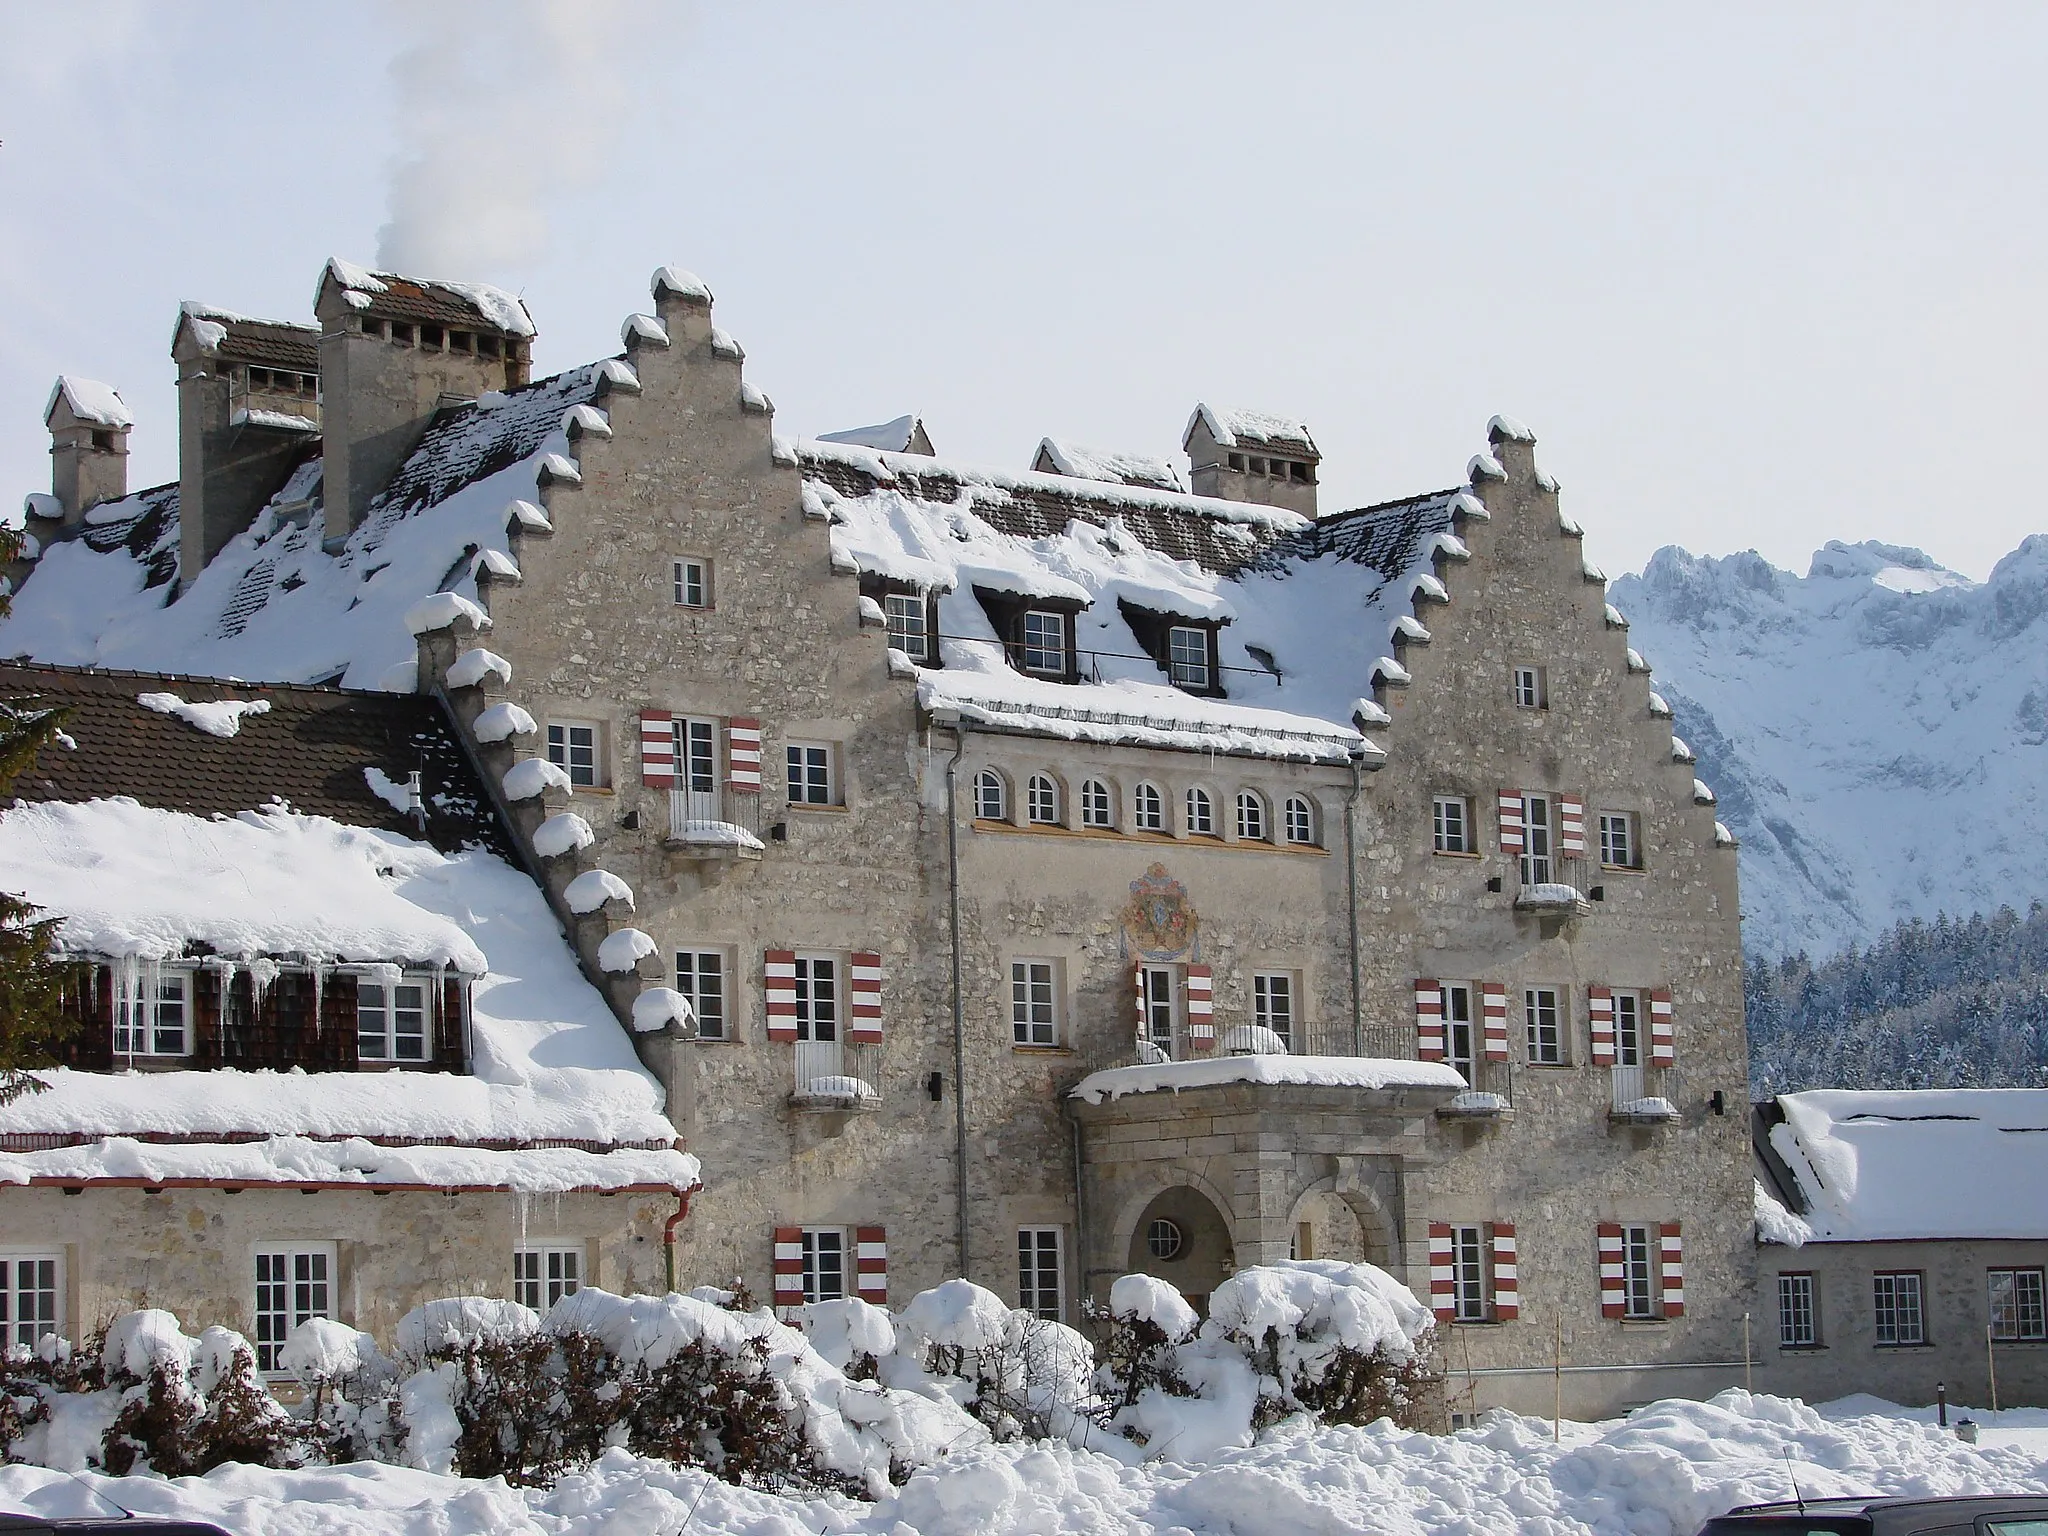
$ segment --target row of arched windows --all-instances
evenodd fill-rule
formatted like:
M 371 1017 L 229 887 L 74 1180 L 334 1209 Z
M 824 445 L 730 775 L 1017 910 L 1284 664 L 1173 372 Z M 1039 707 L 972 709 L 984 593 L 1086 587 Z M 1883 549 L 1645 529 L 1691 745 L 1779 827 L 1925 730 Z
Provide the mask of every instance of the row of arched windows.
M 1178 826 L 1174 825 L 1167 792 L 1153 782 L 1141 781 L 1132 788 L 1127 816 L 1120 816 L 1119 795 L 1105 779 L 1084 778 L 1074 796 L 1074 819 L 1070 824 L 1064 784 L 1050 773 L 1036 772 L 1026 778 L 1023 795 L 1024 824 L 1034 826 L 1075 826 L 1087 830 L 1127 830 L 1145 833 L 1220 838 L 1226 834 L 1216 796 L 1207 788 L 1191 785 L 1178 798 Z M 1319 841 L 1315 803 L 1305 794 L 1286 795 L 1277 814 L 1267 797 L 1253 788 L 1238 789 L 1231 807 L 1236 841 L 1315 847 Z M 980 769 L 974 783 L 974 813 L 977 820 L 1004 822 L 1014 821 L 1012 782 L 999 769 Z

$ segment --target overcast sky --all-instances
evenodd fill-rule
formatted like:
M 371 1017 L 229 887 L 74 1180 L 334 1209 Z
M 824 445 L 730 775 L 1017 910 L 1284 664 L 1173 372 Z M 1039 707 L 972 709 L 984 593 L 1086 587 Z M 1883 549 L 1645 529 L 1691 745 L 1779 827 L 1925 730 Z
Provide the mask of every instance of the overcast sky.
M 2041 6 L 1381 7 L 1358 4 L 650 4 L 517 0 L 487 5 L 0 0 L 0 485 L 9 504 L 48 483 L 44 398 L 60 370 L 110 381 L 136 411 L 131 485 L 175 476 L 171 331 L 181 299 L 303 320 L 327 255 L 503 284 L 526 295 L 545 371 L 608 354 L 661 262 L 702 274 L 787 435 L 808 435 L 921 410 L 942 454 L 1024 468 L 1040 436 L 1169 455 L 1197 398 L 1301 416 L 1322 446 L 1326 508 L 1455 484 L 1496 410 L 1529 422 L 1596 559 L 1617 574 L 1668 542 L 1716 555 L 1752 546 L 1797 571 L 1826 539 L 1906 542 L 1977 578 L 2027 533 L 2048 529 L 2037 466 L 2048 391 L 2048 92 L 2041 87 L 2048 9 Z

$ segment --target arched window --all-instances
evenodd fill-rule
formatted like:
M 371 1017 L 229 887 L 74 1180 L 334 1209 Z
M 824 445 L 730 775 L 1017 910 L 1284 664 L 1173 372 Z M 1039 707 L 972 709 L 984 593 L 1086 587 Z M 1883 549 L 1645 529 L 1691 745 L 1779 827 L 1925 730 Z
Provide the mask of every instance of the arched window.
M 1267 809 L 1263 797 L 1255 791 L 1243 790 L 1236 795 L 1236 833 L 1240 841 L 1266 841 L 1268 836 Z
M 984 769 L 977 776 L 975 782 L 975 817 L 980 820 L 1005 821 L 1009 819 L 1008 788 L 1004 777 L 996 770 Z
M 1285 805 L 1285 835 L 1288 843 L 1298 845 L 1313 845 L 1316 841 L 1314 811 L 1308 797 L 1293 794 L 1287 798 Z
M 1199 788 L 1190 788 L 1185 795 L 1186 829 L 1189 836 L 1215 836 L 1214 810 L 1212 798 L 1206 790 Z
M 1058 785 L 1051 776 L 1044 774 L 1033 774 L 1028 781 L 1027 810 L 1029 823 L 1040 825 L 1057 825 L 1060 821 L 1060 798 Z
M 1083 782 L 1080 793 L 1080 807 L 1081 823 L 1084 828 L 1107 829 L 1114 826 L 1113 796 L 1107 784 L 1103 780 L 1091 778 Z
M 1164 796 L 1158 787 L 1149 783 L 1139 783 L 1134 792 L 1134 823 L 1137 830 L 1163 834 L 1167 829 Z

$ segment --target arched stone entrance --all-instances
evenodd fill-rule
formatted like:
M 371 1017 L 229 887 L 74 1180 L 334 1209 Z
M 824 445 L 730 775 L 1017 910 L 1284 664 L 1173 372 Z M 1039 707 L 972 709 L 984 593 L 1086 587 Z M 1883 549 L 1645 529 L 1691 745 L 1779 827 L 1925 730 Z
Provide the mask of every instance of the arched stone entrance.
M 1293 1237 L 1292 1256 L 1299 1259 L 1324 1259 L 1349 1263 L 1382 1262 L 1369 1253 L 1364 1229 L 1344 1200 L 1328 1190 L 1312 1190 L 1298 1199 L 1290 1218 Z
M 1237 1268 L 1229 1225 L 1217 1207 L 1204 1193 L 1188 1185 L 1173 1185 L 1154 1196 L 1140 1213 L 1128 1242 L 1126 1272 L 1148 1274 L 1174 1285 L 1200 1313 L 1206 1315 L 1209 1293 Z

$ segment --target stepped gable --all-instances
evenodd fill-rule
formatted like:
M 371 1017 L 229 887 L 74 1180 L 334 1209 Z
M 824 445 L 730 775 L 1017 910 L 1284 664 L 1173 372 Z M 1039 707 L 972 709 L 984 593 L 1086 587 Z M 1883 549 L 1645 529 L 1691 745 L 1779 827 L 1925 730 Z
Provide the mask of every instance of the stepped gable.
M 318 352 L 319 327 L 284 321 L 258 319 L 188 301 L 182 308 L 183 320 L 218 327 L 222 334 L 208 345 L 206 350 L 229 360 L 311 374 L 320 372 Z
M 89 510 L 76 538 L 96 553 L 105 554 L 123 548 L 146 568 L 145 590 L 165 585 L 175 579 L 178 573 L 180 487 L 176 481 L 130 494 L 118 502 L 104 503 Z
M 1310 526 L 1308 518 L 1276 509 L 1048 474 L 993 471 L 914 456 L 862 451 L 807 441 L 797 446 L 802 471 L 849 498 L 861 498 L 887 488 L 927 504 L 951 505 L 968 496 L 975 514 L 1006 535 L 1030 539 L 1055 536 L 1077 519 L 1103 528 L 1118 520 L 1146 547 L 1221 575 L 1230 576 L 1253 564 L 1268 547 Z
M 0 662 L 0 697 L 72 711 L 64 731 L 76 746 L 52 743 L 13 784 L 12 793 L 24 801 L 79 802 L 124 795 L 151 807 L 200 815 L 232 815 L 281 798 L 301 813 L 419 837 L 415 824 L 372 790 L 364 770 L 374 766 L 401 787 L 411 771 L 421 771 L 427 804 L 427 840 L 447 853 L 475 843 L 509 858 L 512 849 L 440 703 L 426 696 L 286 685 L 246 684 L 186 676 Z M 171 693 L 192 704 L 226 700 L 263 700 L 268 712 L 242 715 L 236 735 L 219 738 L 137 701 L 144 693 Z

